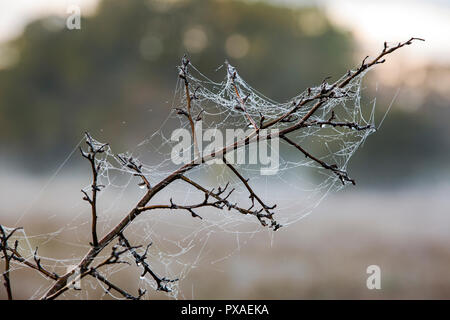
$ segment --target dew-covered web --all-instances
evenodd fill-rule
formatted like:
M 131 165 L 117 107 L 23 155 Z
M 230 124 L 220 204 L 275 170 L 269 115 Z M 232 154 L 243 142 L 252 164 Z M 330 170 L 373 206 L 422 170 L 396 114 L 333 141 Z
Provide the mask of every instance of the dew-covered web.
M 343 89 L 338 86 L 348 75 L 332 83 L 325 82 L 310 88 L 282 104 L 266 97 L 244 81 L 234 67 L 226 63 L 214 75 L 225 74 L 223 80 L 211 80 L 190 64 L 186 74 L 191 96 L 191 114 L 194 121 L 202 123 L 202 133 L 213 128 L 225 138 L 227 129 L 255 130 L 251 118 L 258 126 L 275 121 L 292 110 L 300 102 L 325 92 L 332 93 L 302 126 L 286 135 L 310 154 L 333 168 L 329 169 L 279 138 L 278 168 L 275 174 L 261 174 L 263 164 L 246 162 L 233 165 L 268 206 L 278 205 L 273 209 L 275 221 L 282 226 L 279 232 L 311 213 L 327 195 L 346 187 L 354 177 L 348 172 L 349 181 L 343 178 L 352 156 L 374 130 L 374 104 L 363 108 L 361 101 L 362 80 L 367 70 L 359 73 Z M 142 245 L 135 250 L 143 256 L 148 244 L 147 262 L 158 276 L 177 281 L 165 283 L 169 296 L 176 298 L 191 298 L 191 289 L 183 289 L 183 282 L 193 270 L 203 268 L 213 270 L 260 232 L 274 233 L 270 225 L 265 228 L 255 216 L 234 210 L 206 207 L 193 210 L 203 219 L 192 216 L 188 210 L 154 210 L 141 213 L 123 232 L 133 246 Z M 104 146 L 104 152 L 97 157 L 96 163 L 99 167 L 98 232 L 100 238 L 107 233 L 132 209 L 148 189 L 140 177 L 122 159 L 132 159 L 153 187 L 180 166 L 172 162 L 172 149 L 180 142 L 170 140 L 173 130 L 183 128 L 192 132 L 186 113 L 186 92 L 183 78 L 178 79 L 170 114 L 160 127 L 127 152 L 116 154 L 114 147 L 93 139 L 94 146 Z M 85 201 L 68 205 L 78 213 L 56 231 L 28 237 L 23 230 L 18 230 L 13 238 L 19 240 L 17 249 L 27 261 L 33 262 L 37 256 L 43 268 L 63 275 L 71 266 L 75 266 L 90 248 L 90 207 Z M 184 175 L 209 190 L 228 187 L 224 195 L 234 189 L 227 200 L 244 208 L 250 208 L 252 204 L 247 187 L 224 163 L 209 164 L 205 163 L 191 169 Z M 128 252 L 121 257 L 126 263 L 108 265 L 97 271 L 113 282 L 123 283 L 130 293 L 136 294 L 138 288 L 147 290 L 143 298 L 152 299 L 157 293 L 157 284 L 148 273 L 142 276 L 142 265 L 137 265 L 132 253 Z M 149 205 L 163 204 L 189 205 L 203 202 L 205 194 L 184 181 L 177 180 L 167 186 L 152 199 Z M 281 131 L 294 125 L 307 115 L 320 98 L 310 101 L 270 127 Z M 82 281 L 82 290 L 70 290 L 71 297 L 87 298 L 96 291 L 105 292 L 109 287 L 93 277 L 85 277 Z M 66 252 L 55 256 L 47 247 L 55 243 L 66 246 Z M 112 246 L 119 243 L 115 240 L 94 260 L 100 262 L 110 256 Z M 35 290 L 34 298 L 38 298 L 50 288 L 51 282 Z M 125 298 L 114 290 L 108 290 L 102 297 Z M 24 268 L 22 264 L 13 261 L 11 272 Z M 275 152 L 273 140 L 267 142 L 269 153 Z M 244 145 L 246 160 L 254 150 Z M 87 181 L 84 190 L 90 192 L 92 183 Z M 204 149 L 210 142 L 200 141 Z M 232 141 L 224 141 L 225 147 Z M 35 256 L 36 245 L 40 249 Z

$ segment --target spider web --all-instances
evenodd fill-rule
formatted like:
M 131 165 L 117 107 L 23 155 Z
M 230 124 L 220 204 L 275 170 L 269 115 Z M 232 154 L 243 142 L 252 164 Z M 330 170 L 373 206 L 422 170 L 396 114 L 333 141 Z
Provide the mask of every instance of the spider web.
M 176 281 L 167 283 L 169 297 L 185 298 L 184 290 L 180 289 L 184 280 L 193 269 L 208 266 L 212 268 L 237 252 L 258 233 L 267 232 L 271 235 L 273 231 L 263 227 L 255 217 L 227 209 L 221 210 L 212 207 L 197 209 L 202 220 L 193 218 L 188 212 L 181 210 L 156 210 L 143 213 L 123 231 L 134 245 L 143 245 L 135 250 L 143 254 L 149 243 L 147 259 L 156 274 Z M 310 214 L 329 193 L 338 191 L 346 186 L 334 172 L 325 168 L 280 139 L 279 166 L 276 175 L 260 175 L 261 164 L 240 164 L 235 166 L 264 201 L 270 205 L 276 204 L 275 220 L 285 228 Z M 202 121 L 203 129 L 213 129 L 225 133 L 227 129 L 252 129 L 252 124 L 239 107 L 236 92 L 245 99 L 245 111 L 253 119 L 268 121 L 274 120 L 287 113 L 298 102 L 332 87 L 326 81 L 315 87 L 309 88 L 288 101 L 281 103 L 266 97 L 244 81 L 234 67 L 226 63 L 217 69 L 217 73 L 225 71 L 224 79 L 217 81 L 210 79 L 190 64 L 187 76 L 192 92 L 192 114 Z M 367 69 L 351 80 L 345 89 L 333 88 L 335 98 L 327 100 L 308 121 L 317 124 L 329 121 L 331 116 L 337 122 L 353 123 L 369 128 L 361 131 L 356 127 L 321 125 L 306 126 L 289 134 L 290 138 L 326 163 L 335 164 L 339 170 L 346 171 L 351 157 L 375 129 L 374 120 L 374 105 L 363 110 L 361 103 L 362 81 Z M 108 145 L 97 161 L 99 165 L 99 183 L 102 187 L 98 197 L 99 209 L 98 233 L 100 237 L 110 231 L 147 191 L 146 186 L 137 186 L 141 181 L 132 170 L 121 162 L 112 147 Z M 183 80 L 179 79 L 176 86 L 171 112 L 160 128 L 121 156 L 132 159 L 142 167 L 142 173 L 153 186 L 178 168 L 171 160 L 171 150 L 179 141 L 171 141 L 171 134 L 176 127 L 190 130 L 188 119 L 178 111 L 186 107 L 186 101 Z M 41 265 L 49 271 L 63 274 L 72 266 L 76 265 L 84 254 L 61 258 L 36 255 L 36 245 L 41 250 L 55 242 L 62 243 L 81 252 L 89 250 L 89 207 L 82 201 L 74 205 L 78 213 L 59 229 L 54 232 L 30 236 L 22 230 L 17 231 L 12 241 L 18 240 L 18 250 L 27 261 L 33 262 L 36 256 L 40 258 Z M 240 180 L 223 164 L 204 164 L 191 169 L 186 176 L 200 183 L 209 190 L 227 185 L 229 190 L 235 189 L 228 200 L 232 203 L 239 203 L 243 208 L 251 206 L 247 190 Z M 130 264 L 110 265 L 98 271 L 112 281 L 125 271 L 130 281 L 146 291 L 144 298 L 152 298 L 157 287 L 155 282 L 149 275 L 139 276 L 141 270 L 129 252 L 122 257 Z M 152 204 L 168 204 L 171 198 L 176 204 L 187 205 L 201 202 L 204 197 L 203 193 L 180 180 L 169 185 L 152 199 Z M 311 107 L 305 106 L 292 113 L 292 121 L 278 122 L 275 128 L 282 130 L 307 114 Z M 108 286 L 93 278 L 85 277 L 82 288 L 107 291 Z M 211 244 L 214 236 L 232 245 L 232 250 L 216 250 Z M 33 298 L 38 298 L 48 290 L 51 284 L 37 288 Z M 77 298 L 88 298 L 89 290 L 71 291 Z M 110 247 L 104 249 L 96 261 L 107 258 L 110 254 Z M 12 260 L 11 272 L 25 267 Z M 113 290 L 109 290 L 109 296 L 119 299 L 124 298 Z M 251 152 L 250 146 L 244 146 L 246 156 Z M 101 146 L 105 143 L 94 140 L 95 146 Z M 90 183 L 84 187 L 84 191 L 90 191 Z M 69 240 L 65 236 L 66 232 L 74 236 Z M 8 233 L 14 229 L 4 228 Z M 272 142 L 267 146 L 272 149 Z

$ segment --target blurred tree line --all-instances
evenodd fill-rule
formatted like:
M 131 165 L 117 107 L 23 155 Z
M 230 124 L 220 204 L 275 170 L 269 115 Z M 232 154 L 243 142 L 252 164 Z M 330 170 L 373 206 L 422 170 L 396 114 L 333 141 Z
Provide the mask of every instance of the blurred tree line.
M 19 52 L 19 61 L 9 68 L 0 72 L 0 137 L 2 145 L 23 156 L 39 154 L 41 160 L 66 154 L 79 140 L 85 129 L 99 135 L 100 128 L 109 141 L 124 144 L 129 137 L 138 137 L 157 129 L 168 113 L 177 78 L 176 67 L 184 53 L 188 54 L 196 67 L 210 77 L 224 77 L 224 70 L 214 71 L 226 59 L 238 67 L 244 78 L 263 93 L 276 99 L 287 100 L 311 84 L 316 84 L 329 75 L 340 75 L 351 63 L 349 56 L 351 43 L 349 36 L 331 26 L 324 15 L 315 8 L 295 10 L 257 2 L 217 1 L 197 0 L 193 1 L 103 0 L 95 16 L 82 19 L 81 30 L 67 30 L 64 18 L 50 17 L 31 23 L 20 38 L 11 43 Z M 123 126 L 125 121 L 128 129 L 119 137 L 117 128 Z M 38 157 L 33 156 L 30 162 L 34 164 Z
M 244 79 L 264 94 L 277 100 L 284 101 L 312 85 L 317 85 L 327 76 L 338 77 L 355 64 L 352 58 L 353 42 L 350 34 L 331 25 L 322 11 L 313 7 L 294 9 L 261 2 L 193 0 L 189 1 L 138 0 L 102 0 L 94 17 L 82 17 L 81 30 L 67 30 L 64 17 L 48 17 L 29 24 L 22 35 L 9 44 L 18 51 L 18 61 L 0 72 L 0 136 L 4 158 L 6 153 L 32 168 L 51 168 L 77 144 L 86 129 L 99 138 L 113 143 L 116 150 L 122 148 L 131 140 L 135 142 L 158 128 L 169 112 L 177 78 L 176 66 L 185 52 L 196 67 L 209 77 L 220 79 L 224 76 L 224 70 L 214 71 L 227 59 L 237 67 Z M 431 124 L 410 116 L 413 124 L 418 122 L 421 133 L 404 131 L 412 122 L 406 123 L 401 113 L 386 121 L 390 137 L 404 136 L 408 153 L 420 139 L 433 133 Z M 386 155 L 386 159 L 392 158 L 398 146 L 389 142 L 370 140 L 356 164 L 357 172 L 367 173 L 368 165 L 376 165 L 369 154 Z M 407 164 L 412 161 L 402 159 L 402 166 L 412 170 Z M 409 141 L 411 132 L 420 137 Z M 427 148 L 434 148 L 434 144 L 428 144 Z

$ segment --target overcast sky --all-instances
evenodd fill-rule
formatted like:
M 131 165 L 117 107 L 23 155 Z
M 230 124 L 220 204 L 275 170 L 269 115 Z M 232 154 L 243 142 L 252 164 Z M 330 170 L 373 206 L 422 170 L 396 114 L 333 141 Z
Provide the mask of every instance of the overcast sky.
M 318 3 L 325 8 L 331 19 L 337 24 L 351 30 L 363 46 L 367 46 L 371 49 L 380 46 L 385 40 L 394 42 L 407 39 L 411 36 L 423 37 L 427 40 L 426 45 L 419 46 L 409 57 L 418 62 L 432 61 L 450 64 L 450 43 L 449 39 L 450 31 L 450 0 L 335 0 L 272 0 L 291 5 L 301 5 L 307 3 Z M 45 15 L 51 14 L 66 15 L 67 8 L 71 5 L 79 5 L 83 14 L 92 13 L 98 0 L 0 0 L 0 42 L 10 39 L 20 34 L 26 24 L 30 21 Z

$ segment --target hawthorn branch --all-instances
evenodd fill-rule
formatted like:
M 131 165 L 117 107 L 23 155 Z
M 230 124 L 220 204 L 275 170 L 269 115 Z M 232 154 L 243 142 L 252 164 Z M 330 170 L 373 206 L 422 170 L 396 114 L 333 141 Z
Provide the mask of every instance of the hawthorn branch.
M 425 41 L 424 39 L 415 37 L 411 37 L 410 39 L 404 42 L 399 42 L 396 46 L 390 47 L 388 45 L 385 41 L 383 49 L 379 55 L 375 57 L 372 61 L 366 63 L 368 56 L 363 60 L 361 66 L 354 72 L 349 71 L 347 76 L 341 83 L 337 85 L 339 88 L 343 88 L 355 78 L 365 70 L 377 64 L 381 64 L 385 62 L 385 58 L 384 60 L 383 57 L 407 45 L 411 45 L 415 40 L 420 41 Z
M 119 260 L 123 254 L 139 248 L 142 246 L 131 246 L 127 247 L 123 250 L 119 251 L 117 245 L 112 247 L 112 251 L 109 257 L 101 263 L 96 266 L 89 269 L 83 268 L 84 271 L 79 273 L 78 277 L 80 280 L 89 275 L 97 275 L 100 268 L 107 265 L 120 264 L 130 264 L 126 261 Z M 75 270 L 80 269 L 78 266 L 68 273 L 69 277 L 66 278 L 67 274 L 61 277 L 59 281 L 64 280 L 64 284 L 58 290 L 54 292 L 48 292 L 46 296 L 40 299 L 53 300 L 63 293 L 70 289 L 70 285 L 74 281 L 68 282 L 68 278 L 73 275 Z M 146 292 L 140 289 L 138 297 L 140 298 Z M 119 292 L 119 290 L 126 291 L 116 286 L 115 290 Z M 144 256 L 146 256 L 148 249 L 151 244 L 149 244 L 145 252 Z M 100 274 L 100 278 L 96 277 L 98 280 L 102 281 L 103 277 L 102 278 Z M 123 247 L 123 246 L 119 240 L 119 245 Z
M 218 193 L 214 193 L 214 189 L 209 191 L 199 185 L 197 186 L 204 191 L 204 200 L 198 204 L 190 205 L 178 205 L 173 202 L 172 197 L 170 200 L 170 205 L 153 205 L 140 208 L 138 209 L 142 211 L 147 211 L 157 209 L 177 209 L 186 210 L 191 213 L 192 217 L 202 219 L 202 217 L 192 210 L 195 209 L 205 207 L 213 207 L 218 209 L 222 209 L 225 207 L 231 207 L 232 206 L 228 201 L 229 196 L 233 193 L 234 189 L 230 190 L 227 195 L 223 199 L 219 196 L 224 193 L 228 185 L 223 189 L 219 187 Z M 182 176 L 181 179 L 188 181 L 192 184 L 193 182 L 186 178 L 187 177 Z M 215 198 L 217 201 L 208 201 L 210 197 Z
M 321 123 L 317 121 L 309 123 L 307 121 L 327 100 L 333 94 L 332 90 L 336 87 L 341 89 L 345 87 L 357 76 L 367 69 L 377 64 L 380 64 L 385 62 L 384 56 L 406 45 L 410 45 L 415 40 L 425 41 L 423 39 L 417 38 L 412 38 L 407 41 L 398 44 L 396 47 L 389 48 L 385 42 L 383 51 L 375 58 L 370 62 L 366 64 L 367 56 L 362 62 L 361 66 L 354 73 L 349 72 L 346 77 L 342 82 L 334 84 L 328 88 L 324 87 L 321 92 L 328 95 L 320 98 L 316 103 L 302 119 L 292 126 L 280 131 L 279 136 L 302 152 L 308 157 L 315 161 L 325 168 L 333 171 L 339 178 L 343 184 L 347 181 L 355 185 L 355 181 L 348 177 L 347 173 L 338 169 L 336 165 L 329 165 L 317 158 L 313 156 L 293 141 L 286 137 L 287 134 L 309 125 L 316 125 L 325 124 L 344 127 L 353 128 L 357 130 L 364 130 L 371 129 L 371 126 L 362 127 L 355 123 L 336 123 L 332 122 L 334 115 L 333 113 L 330 120 Z
M 91 187 L 92 193 L 92 198 L 88 195 L 86 191 L 82 190 L 81 191 L 84 195 L 83 200 L 87 201 L 91 206 L 92 222 L 91 229 L 92 237 L 92 241 L 91 245 L 95 248 L 98 247 L 97 226 L 97 194 L 102 186 L 98 185 L 98 173 L 101 167 L 101 163 L 96 164 L 96 156 L 101 153 L 105 152 L 105 147 L 109 144 L 104 144 L 100 146 L 96 146 L 92 138 L 89 133 L 85 132 L 86 143 L 88 146 L 88 152 L 84 152 L 80 146 L 81 155 L 88 160 L 91 166 L 92 174 L 93 179 Z
M 237 75 L 236 71 L 232 70 L 229 64 L 227 64 L 228 76 L 230 79 L 238 100 L 238 101 L 240 105 L 235 109 L 242 111 L 245 115 L 250 123 L 257 132 L 260 129 L 255 121 L 246 110 L 245 104 L 249 97 L 242 98 L 240 94 L 236 85 L 235 80 Z
M 296 102 L 295 100 L 292 104 L 292 108 L 289 111 L 277 118 L 262 124 L 259 128 L 264 129 L 271 127 L 280 122 L 292 122 L 293 114 L 297 112 L 302 107 L 315 100 L 324 100 L 324 102 L 329 98 L 333 97 L 334 93 L 332 93 L 332 89 L 335 87 L 333 86 L 323 92 L 322 91 L 311 97 L 306 98 L 302 98 Z
M 250 195 L 249 197 L 252 203 L 250 209 L 254 207 L 255 200 L 260 204 L 262 208 L 266 213 L 258 213 L 256 216 L 260 222 L 263 226 L 267 226 L 265 219 L 267 219 L 271 222 L 270 227 L 277 231 L 281 226 L 275 221 L 273 217 L 274 213 L 270 211 L 278 205 L 269 206 L 265 204 L 253 190 L 248 183 L 249 179 L 245 179 L 234 167 L 234 166 L 227 162 L 224 156 L 223 161 L 230 169 L 241 181 L 244 185 L 248 191 Z
M 173 182 L 179 179 L 181 175 L 199 165 L 193 162 L 185 165 L 172 173 L 150 189 L 130 212 L 107 234 L 99 241 L 99 246 L 96 248 L 92 248 L 79 263 L 77 267 L 82 273 L 86 271 L 97 255 L 112 241 L 120 235 L 123 231 L 142 211 L 138 210 L 138 208 L 143 207 L 158 193 Z M 59 278 L 41 299 L 46 300 L 56 298 L 67 290 L 68 290 L 67 281 L 74 274 L 75 268 Z
M 371 129 L 376 131 L 376 127 L 372 125 L 361 125 L 355 122 L 335 122 L 336 117 L 334 111 L 332 111 L 332 113 L 329 119 L 325 121 L 321 121 L 313 120 L 315 121 L 306 122 L 302 125 L 305 127 L 319 126 L 320 127 L 328 126 L 335 127 L 344 127 L 358 131 L 362 131 Z
M 136 161 L 133 157 L 129 157 L 124 155 L 116 155 L 116 157 L 122 165 L 123 165 L 135 172 L 135 174 L 133 175 L 140 177 L 143 181 L 137 185 L 142 186 L 146 186 L 147 190 L 151 189 L 151 185 L 149 181 L 142 171 L 142 164 L 136 162 Z
M 140 300 L 142 296 L 146 293 L 146 290 L 139 289 L 138 294 L 138 296 L 134 296 L 130 294 L 121 288 L 111 282 L 101 275 L 98 271 L 93 268 L 92 268 L 89 273 L 91 276 L 102 282 L 106 285 L 107 285 L 106 293 L 110 294 L 110 290 L 113 289 L 123 296 L 125 298 L 129 300 Z
M 222 202 L 228 210 L 234 209 L 242 214 L 248 214 L 253 215 L 257 217 L 260 215 L 263 210 L 263 209 L 256 210 L 246 209 L 239 207 L 236 203 L 232 203 L 226 199 L 228 196 L 225 198 L 221 198 L 220 196 L 227 188 L 229 184 L 226 185 L 223 189 L 219 187 L 217 192 L 215 192 L 208 190 L 185 176 L 182 176 L 181 179 L 186 182 L 190 184 L 194 187 L 206 194 L 209 194 L 216 199 Z M 261 225 L 265 226 L 264 224 Z
M 58 274 L 54 272 L 51 272 L 45 269 L 41 264 L 41 260 L 38 258 L 37 253 L 38 248 L 36 248 L 36 249 L 33 256 L 34 264 L 25 259 L 18 251 L 17 248 L 18 244 L 17 242 L 14 248 L 9 247 L 8 249 L 12 254 L 11 259 L 12 259 L 25 265 L 30 268 L 35 270 L 39 272 L 48 278 L 53 280 L 57 280 L 60 278 Z
M 3 257 L 5 261 L 5 272 L 3 273 L 4 283 L 7 292 L 8 300 L 12 300 L 13 299 L 11 286 L 10 275 L 10 261 L 12 258 L 12 256 L 8 256 L 8 241 L 15 232 L 22 228 L 16 228 L 11 231 L 8 236 L 2 225 L 0 225 L 0 238 L 1 242 L 0 249 L 2 250 L 4 257 Z
M 13 247 L 10 246 L 8 242 L 15 232 L 22 229 L 21 227 L 15 228 L 8 235 L 2 225 L 0 225 L 0 250 L 3 254 L 3 258 L 5 261 L 5 272 L 3 273 L 4 283 L 7 293 L 8 299 L 12 301 L 12 293 L 10 277 L 10 266 L 11 260 L 22 264 L 26 266 L 39 272 L 48 278 L 56 281 L 59 277 L 56 273 L 52 273 L 43 268 L 37 255 L 37 247 L 33 255 L 34 263 L 29 262 L 29 261 L 22 257 L 22 256 L 18 251 L 19 240 L 16 240 Z
M 188 206 L 176 205 L 172 202 L 172 199 L 170 199 L 170 205 L 154 205 L 138 208 L 141 212 L 153 210 L 158 209 L 171 209 L 169 210 L 176 209 L 181 209 L 189 211 L 191 213 L 192 217 L 202 219 L 202 217 L 197 214 L 192 210 L 203 206 L 207 206 L 208 205 L 201 204 Z
M 186 55 L 182 58 L 182 62 L 180 68 L 179 76 L 184 82 L 185 87 L 186 105 L 186 111 L 178 109 L 178 114 L 184 114 L 188 119 L 191 128 L 191 132 L 194 143 L 194 153 L 196 160 L 200 156 L 199 152 L 198 143 L 195 131 L 195 124 L 192 115 L 191 111 L 192 105 L 192 98 L 190 91 L 188 77 L 188 66 L 190 62 Z M 199 118 L 200 114 L 196 116 Z
M 107 265 L 120 264 L 129 264 L 129 262 L 120 260 L 121 256 L 129 251 L 128 247 L 124 249 L 119 251 L 117 245 L 114 245 L 112 249 L 111 253 L 109 257 L 94 268 L 92 268 L 96 270 L 102 267 Z M 142 246 L 137 246 L 132 248 L 137 249 L 141 247 Z
M 356 184 L 355 180 L 348 177 L 348 173 L 344 171 L 339 169 L 336 164 L 330 165 L 325 162 L 314 156 L 299 145 L 287 137 L 281 134 L 280 138 L 281 138 L 296 148 L 303 153 L 306 157 L 311 159 L 319 164 L 324 168 L 328 170 L 331 170 L 341 181 L 344 186 L 346 181 L 347 182 L 351 182 L 354 186 Z
M 171 289 L 166 284 L 171 283 L 178 281 L 180 279 L 168 279 L 164 277 L 160 277 L 154 272 L 152 270 L 146 261 L 146 257 L 149 246 L 148 246 L 146 251 L 144 255 L 140 255 L 135 249 L 135 247 L 132 247 L 129 242 L 122 233 L 119 236 L 120 242 L 123 247 L 127 248 L 132 255 L 135 259 L 136 265 L 142 266 L 143 270 L 141 277 L 144 277 L 148 272 L 157 284 L 157 290 L 167 292 L 171 292 Z
M 364 60 L 359 69 L 354 72 L 350 72 L 340 81 L 330 85 L 323 84 L 318 92 L 311 96 L 311 88 L 305 97 L 294 103 L 292 108 L 279 118 L 264 123 L 264 116 L 261 114 L 259 129 L 268 128 L 282 121 L 290 125 L 280 131 L 277 135 L 286 138 L 287 134 L 305 127 L 305 124 L 312 124 L 307 120 L 323 105 L 332 98 L 346 98 L 342 96 L 338 96 L 334 89 L 345 89 L 349 83 L 365 70 L 384 61 L 383 57 L 406 45 L 410 44 L 415 40 L 423 40 L 418 38 L 411 39 L 394 47 L 390 48 L 386 45 L 381 54 L 369 63 Z M 194 160 L 171 173 L 154 186 L 150 188 L 142 198 L 118 224 L 98 242 L 98 246 L 89 250 L 83 259 L 79 262 L 78 266 L 84 273 L 89 272 L 89 267 L 97 255 L 112 241 L 118 237 L 123 237 L 122 233 L 142 211 L 156 194 L 163 190 L 170 184 L 179 179 L 187 172 L 210 159 L 224 157 L 226 153 L 248 144 L 255 139 L 272 139 L 276 135 L 269 134 L 261 138 L 255 130 L 244 139 L 227 146 L 202 158 L 202 162 L 197 164 Z M 189 83 L 187 79 L 187 67 L 190 61 L 185 57 L 182 62 L 179 75 L 184 81 L 185 87 L 187 109 L 185 112 L 188 117 L 194 139 L 194 146 L 198 154 L 198 148 L 196 139 L 194 121 L 191 114 L 192 102 L 192 97 L 190 92 Z M 272 207 L 265 206 L 249 187 L 248 182 L 237 171 L 234 167 L 229 165 L 230 169 L 235 173 L 248 189 L 253 204 L 255 200 L 260 203 L 265 212 L 257 216 L 263 225 L 267 225 L 263 218 L 271 219 L 271 226 L 275 230 L 279 227 L 273 219 Z M 67 281 L 74 271 L 70 271 L 59 278 L 41 299 L 54 299 L 67 290 Z M 315 102 L 306 114 L 300 119 L 290 117 L 302 107 L 311 102 Z M 164 280 L 155 275 L 158 284 L 158 288 L 164 288 Z M 344 173 L 340 177 L 346 181 L 353 181 L 346 179 Z
M 384 57 L 389 54 L 407 45 L 411 45 L 413 41 L 417 40 L 420 41 L 425 41 L 424 39 L 413 37 L 406 41 L 398 43 L 395 47 L 388 47 L 387 42 L 384 43 L 384 47 L 380 54 L 371 61 L 367 63 L 368 55 L 364 58 L 359 68 L 355 71 L 348 71 L 347 75 L 339 82 L 334 83 L 328 87 L 323 82 L 322 88 L 318 93 L 311 97 L 303 98 L 297 102 L 293 101 L 293 108 L 278 118 L 270 121 L 260 126 L 263 129 L 270 127 L 285 119 L 296 112 L 302 107 L 315 100 L 319 100 L 317 104 L 321 104 L 317 107 L 312 107 L 316 109 L 324 103 L 320 103 L 323 99 L 327 100 L 334 97 L 337 98 L 341 98 L 345 96 L 337 96 L 333 90 L 337 88 L 342 89 L 346 87 L 349 83 L 364 71 L 378 64 L 384 63 L 385 61 Z M 311 92 L 311 88 L 307 88 L 308 96 Z

